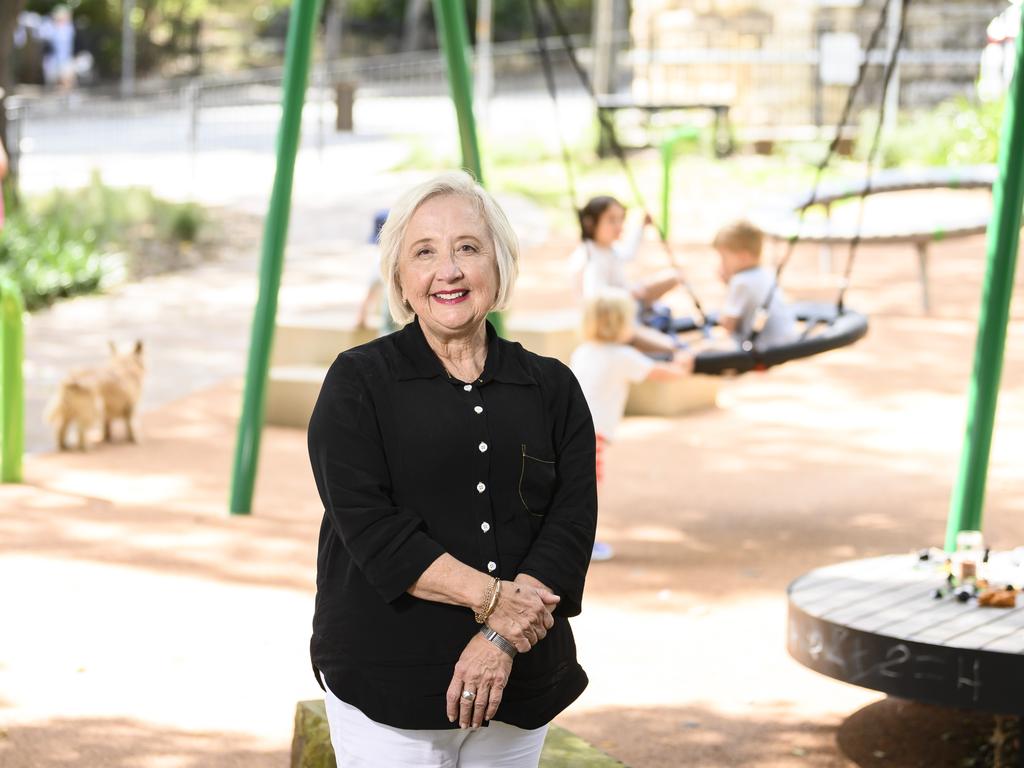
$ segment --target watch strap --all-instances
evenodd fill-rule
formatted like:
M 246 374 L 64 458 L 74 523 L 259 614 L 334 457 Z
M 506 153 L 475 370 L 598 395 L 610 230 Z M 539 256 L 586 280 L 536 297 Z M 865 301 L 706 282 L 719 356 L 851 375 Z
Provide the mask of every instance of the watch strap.
M 482 635 L 490 642 L 510 656 L 514 658 L 518 652 L 514 645 L 507 639 L 497 632 L 486 625 L 482 625 L 478 631 Z

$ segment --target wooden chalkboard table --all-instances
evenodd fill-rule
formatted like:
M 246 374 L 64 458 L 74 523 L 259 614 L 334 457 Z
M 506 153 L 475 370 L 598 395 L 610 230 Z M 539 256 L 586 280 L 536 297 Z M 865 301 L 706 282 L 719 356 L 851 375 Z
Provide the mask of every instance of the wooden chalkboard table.
M 975 599 L 960 603 L 953 595 L 935 599 L 936 590 L 944 585 L 946 574 L 935 560 L 921 562 L 911 554 L 846 562 L 814 570 L 795 580 L 789 587 L 788 652 L 810 669 L 840 680 L 901 697 L 938 705 L 980 710 L 1002 715 L 1024 715 L 1024 595 L 1018 594 L 1017 608 L 981 607 Z M 1013 553 L 993 553 L 989 563 L 1003 572 L 1019 573 L 1020 549 Z

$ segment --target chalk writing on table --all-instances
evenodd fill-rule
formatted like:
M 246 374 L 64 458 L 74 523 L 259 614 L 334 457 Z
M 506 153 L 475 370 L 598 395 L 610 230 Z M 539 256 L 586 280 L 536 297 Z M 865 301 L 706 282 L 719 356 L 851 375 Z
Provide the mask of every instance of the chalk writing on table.
M 971 703 L 977 703 L 982 692 L 982 660 L 975 655 L 950 648 L 941 649 L 941 652 L 922 651 L 913 644 L 880 636 L 874 636 L 821 622 L 791 621 L 789 629 L 789 646 L 797 658 L 806 658 L 812 668 L 848 682 L 886 690 L 899 683 L 917 683 L 946 689 L 945 694 L 962 698 L 966 696 Z

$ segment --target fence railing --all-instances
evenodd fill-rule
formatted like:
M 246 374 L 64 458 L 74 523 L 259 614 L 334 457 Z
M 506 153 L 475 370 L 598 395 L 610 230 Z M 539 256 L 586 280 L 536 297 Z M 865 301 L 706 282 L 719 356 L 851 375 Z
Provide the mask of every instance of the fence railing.
M 773 128 L 831 124 L 845 98 L 846 86 L 825 83 L 820 76 L 823 58 L 817 33 L 776 31 L 757 45 L 740 45 L 744 37 L 733 30 L 725 37 L 680 36 L 667 29 L 634 40 L 634 49 L 624 31 L 616 37 L 620 88 L 640 99 L 678 101 L 712 101 L 731 105 L 731 122 L 740 128 Z M 78 119 L 78 145 L 110 139 L 122 122 L 137 126 L 174 114 L 184 150 L 197 152 L 204 134 L 229 142 L 234 124 L 240 136 L 250 134 L 245 118 L 225 114 L 203 119 L 212 110 L 240 107 L 277 107 L 280 103 L 282 69 L 276 67 L 229 75 L 213 75 L 187 80 L 138 81 L 135 97 L 122 100 L 113 90 L 84 92 L 34 99 L 9 97 L 10 147 L 16 155 L 22 139 L 43 128 L 48 140 L 54 141 L 59 121 L 71 117 Z M 446 71 L 437 51 L 370 56 L 315 63 L 306 102 L 324 106 L 335 100 L 334 84 L 344 81 L 354 84 L 361 98 L 447 97 Z M 949 40 L 940 23 L 920 14 L 912 26 L 901 59 L 902 106 L 926 106 L 954 94 L 970 93 L 977 78 L 984 37 Z M 493 96 L 543 93 L 544 83 L 535 41 L 526 40 L 492 46 Z M 547 39 L 560 92 L 579 94 L 582 89 L 572 70 L 561 38 Z M 867 57 L 871 66 L 854 119 L 861 109 L 873 107 L 885 55 L 882 49 Z M 592 53 L 585 38 L 573 39 L 585 67 L 590 65 Z M 972 16 L 971 27 L 985 28 Z

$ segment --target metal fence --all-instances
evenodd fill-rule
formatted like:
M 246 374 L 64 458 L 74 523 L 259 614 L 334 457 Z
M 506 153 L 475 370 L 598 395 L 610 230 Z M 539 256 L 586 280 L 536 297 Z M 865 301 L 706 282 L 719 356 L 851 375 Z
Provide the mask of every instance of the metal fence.
M 882 0 L 868 0 L 857 8 L 836 8 L 802 14 L 800 24 L 788 24 L 781 6 L 774 17 L 763 11 L 721 22 L 678 10 L 640 18 L 635 11 L 630 30 L 618 34 L 618 87 L 638 99 L 715 102 L 730 106 L 733 126 L 783 128 L 791 126 L 828 125 L 835 120 L 849 86 L 825 77 L 836 62 L 826 43 L 844 35 L 854 38 L 854 49 L 845 56 L 860 57 Z M 134 97 L 122 100 L 115 93 L 92 91 L 33 99 L 16 97 L 9 98 L 9 145 L 16 154 L 24 142 L 86 147 L 91 143 L 116 141 L 129 125 L 134 141 L 144 150 L 150 125 L 166 134 L 169 121 L 183 149 L 196 152 L 212 141 L 219 145 L 272 142 L 281 93 L 282 69 L 274 68 L 227 76 L 212 76 L 180 81 L 139 82 Z M 952 95 L 972 93 L 985 40 L 985 27 L 1006 2 L 919 2 L 910 8 L 899 81 L 899 104 L 904 107 L 928 106 Z M 315 131 L 319 142 L 325 139 L 338 81 L 352 83 L 362 98 L 447 97 L 445 64 L 437 51 L 346 59 L 313 65 L 307 103 L 318 109 Z M 544 85 L 534 40 L 493 45 L 494 97 L 543 93 Z M 560 39 L 548 40 L 561 93 L 578 95 L 582 92 Z M 885 45 L 869 57 L 870 69 L 859 108 L 877 106 Z M 587 39 L 574 40 L 585 67 L 592 62 Z M 76 124 L 73 136 L 60 128 L 71 117 Z

